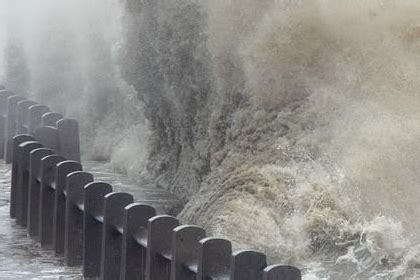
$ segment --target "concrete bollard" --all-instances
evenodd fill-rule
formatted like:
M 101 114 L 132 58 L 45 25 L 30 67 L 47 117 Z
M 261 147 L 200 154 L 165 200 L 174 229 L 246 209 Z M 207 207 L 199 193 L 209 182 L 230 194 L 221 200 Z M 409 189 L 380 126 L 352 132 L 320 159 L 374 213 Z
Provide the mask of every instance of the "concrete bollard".
M 54 127 L 46 126 L 39 128 L 35 130 L 34 137 L 37 141 L 41 143 L 45 148 L 51 149 L 56 152 L 60 151 L 59 150 L 58 130 Z
M 79 162 L 81 161 L 80 156 L 79 130 L 78 124 L 76 120 L 72 119 L 63 119 L 59 121 L 58 120 L 57 124 L 59 143 L 59 153 L 69 160 L 73 160 Z
M 186 225 L 182 225 L 175 228 L 172 235 L 172 248 L 171 253 L 172 257 L 171 266 L 171 275 L 170 280 L 195 280 L 197 277 L 199 258 L 199 254 L 200 240 L 206 237 L 205 229 L 197 226 Z
M 33 101 L 29 100 L 23 100 L 18 102 L 17 107 L 17 134 L 22 134 L 29 133 L 29 108 L 34 105 L 37 105 L 37 103 Z
M 199 258 L 198 271 L 197 276 L 197 280 L 218 279 L 220 278 L 225 279 L 229 279 L 230 271 L 230 266 L 232 251 L 232 245 L 230 241 L 225 239 L 209 237 L 201 240 L 200 239 Z
M 0 115 L 5 118 L 7 117 L 7 111 L 8 99 L 9 97 L 14 95 L 15 94 L 11 91 L 5 90 L 0 90 Z
M 58 163 L 65 161 L 65 158 L 60 155 L 49 155 L 41 159 L 41 172 L 40 170 L 41 178 L 40 198 L 39 219 L 39 235 L 41 247 L 52 247 L 53 241 L 53 234 L 54 202 L 56 187 L 56 167 Z
M 56 127 L 58 121 L 64 118 L 61 114 L 53 112 L 49 112 L 42 115 L 41 126 L 49 126 Z
M 18 177 L 18 170 L 19 168 L 17 158 L 16 156 L 12 161 L 12 168 L 11 181 L 10 202 L 10 217 L 12 218 L 16 218 L 16 192 Z M 13 138 L 13 149 L 17 151 L 16 152 L 17 154 L 18 147 L 21 143 L 29 141 L 33 141 L 34 139 L 32 136 L 28 135 L 18 135 Z
M 149 205 L 137 203 L 133 203 L 124 208 L 123 231 L 121 269 L 120 280 L 144 280 L 145 278 L 146 255 L 147 245 L 147 230 L 148 220 L 156 215 L 156 210 Z
M 251 250 L 241 250 L 233 253 L 231 260 L 231 269 L 230 280 L 263 280 L 263 271 L 267 265 L 266 256 L 262 253 L 257 251 Z
M 53 154 L 52 150 L 44 148 L 39 148 L 30 152 L 29 162 L 30 162 L 29 184 L 28 199 L 28 236 L 33 237 L 38 236 L 39 228 L 39 210 L 40 206 L 39 204 L 40 200 L 41 184 L 41 159 L 49 155 Z
M 47 106 L 41 105 L 34 105 L 30 107 L 29 108 L 28 128 L 28 133 L 32 135 L 35 133 L 36 129 L 40 128 L 42 125 L 42 116 L 46 113 L 50 111 L 50 110 Z
M 7 107 L 8 107 L 6 122 L 5 136 L 4 157 L 6 163 L 12 163 L 13 143 L 13 137 L 17 135 L 17 103 L 25 99 L 24 98 L 16 95 L 15 95 L 8 97 L 8 103 Z
M 271 265 L 273 266 L 269 266 L 264 269 L 264 273 L 263 280 L 279 280 L 277 279 L 286 280 L 301 280 L 301 274 L 300 270 L 295 267 L 291 266 L 283 265 Z
M 29 160 L 30 152 L 35 149 L 43 147 L 40 143 L 33 141 L 24 142 L 19 145 L 17 150 L 17 154 L 13 156 L 17 158 L 18 170 L 17 174 L 16 195 L 16 224 L 27 227 L 28 200 L 29 184 Z
M 12 96 L 15 94 L 11 91 L 7 90 L 0 90 L 0 115 L 6 117 L 7 115 L 7 111 L 8 97 Z
M 85 204 L 83 232 L 83 277 L 99 277 L 101 272 L 101 254 L 103 231 L 103 226 L 105 210 L 105 195 L 112 192 L 112 186 L 103 182 L 94 182 L 87 184 L 84 188 L 84 202 Z
M 67 182 L 65 190 L 66 201 L 65 234 L 64 257 L 66 266 L 78 266 L 82 264 L 83 246 L 83 220 L 85 204 L 84 203 L 84 186 L 93 181 L 93 174 L 81 171 L 76 171 L 67 175 Z
M 54 250 L 57 255 L 64 253 L 65 220 L 66 198 L 64 192 L 66 187 L 67 179 L 67 175 L 73 172 L 82 171 L 82 167 L 80 163 L 73 161 L 66 160 L 57 164 L 56 173 L 56 188 L 54 200 L 54 204 L 53 231 L 53 242 Z
M 149 219 L 148 226 L 146 264 L 146 280 L 166 280 L 170 279 L 171 261 L 172 260 L 171 249 L 172 237 L 173 229 L 180 225 L 179 221 L 174 217 L 166 215 L 160 215 Z
M 4 90 L 0 92 L 0 158 L 4 159 L 4 151 L 6 136 L 6 128 L 7 114 L 7 110 L 8 98 L 14 94 L 10 91 Z
M 123 230 L 124 208 L 135 201 L 131 194 L 122 192 L 115 192 L 105 195 L 104 210 L 103 235 L 102 236 L 101 265 L 101 270 L 100 279 L 107 280 L 119 279 L 121 271 L 122 246 L 123 236 Z

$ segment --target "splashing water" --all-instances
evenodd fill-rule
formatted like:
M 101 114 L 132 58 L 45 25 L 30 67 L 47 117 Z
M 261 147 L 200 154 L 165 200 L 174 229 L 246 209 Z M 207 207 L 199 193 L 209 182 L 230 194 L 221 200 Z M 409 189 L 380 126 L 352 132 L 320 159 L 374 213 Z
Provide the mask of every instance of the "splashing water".
M 184 197 L 186 204 L 179 217 L 185 222 L 199 223 L 213 234 L 231 238 L 237 247 L 251 247 L 265 251 L 272 261 L 292 263 L 303 268 L 305 279 L 419 279 L 418 268 L 420 260 L 419 192 L 420 148 L 420 78 L 420 2 L 412 0 L 337 1 L 331 0 L 224 0 L 88 1 L 7 1 L 3 1 L 14 36 L 9 36 L 9 46 L 21 47 L 25 63 L 19 64 L 28 74 L 20 80 L 26 81 L 26 92 L 73 116 L 82 119 L 85 153 L 93 157 L 109 159 L 116 169 L 138 176 L 145 166 L 158 185 L 168 188 Z M 2 70 L 8 82 L 8 70 Z

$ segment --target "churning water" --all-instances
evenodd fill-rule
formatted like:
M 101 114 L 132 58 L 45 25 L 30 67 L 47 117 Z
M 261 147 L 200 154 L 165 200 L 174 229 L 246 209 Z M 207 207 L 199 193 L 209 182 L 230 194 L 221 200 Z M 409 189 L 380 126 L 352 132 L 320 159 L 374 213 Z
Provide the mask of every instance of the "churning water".
M 8 30 L 8 42 L 2 45 L 6 55 L 1 68 L 3 79 L 9 87 L 50 104 L 55 108 L 82 120 L 85 156 L 108 159 L 114 167 L 135 177 L 146 173 L 156 179 L 156 183 L 185 197 L 186 205 L 180 214 L 182 220 L 205 226 L 211 233 L 231 238 L 238 247 L 251 247 L 265 251 L 273 262 L 286 262 L 304 268 L 304 279 L 419 279 L 420 251 L 420 144 L 420 2 L 413 0 L 353 0 L 192 0 L 121 1 L 113 0 L 4 0 L 0 6 L 2 25 Z

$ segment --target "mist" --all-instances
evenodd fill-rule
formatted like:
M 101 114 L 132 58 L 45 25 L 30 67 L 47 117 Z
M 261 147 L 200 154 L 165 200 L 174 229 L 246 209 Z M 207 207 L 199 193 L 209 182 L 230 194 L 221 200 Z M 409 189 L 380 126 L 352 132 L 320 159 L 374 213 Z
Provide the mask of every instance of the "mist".
M 86 158 L 110 161 L 113 167 L 136 177 L 143 173 L 145 161 L 148 129 L 143 114 L 142 103 L 137 100 L 135 90 L 120 77 L 117 55 L 121 39 L 120 34 L 121 27 L 119 23 L 122 11 L 118 1 L 72 1 L 34 0 L 32 1 L 5 1 L 7 8 L 6 19 L 9 23 L 8 34 L 8 44 L 4 52 L 13 54 L 7 55 L 8 71 L 5 84 L 17 93 L 31 97 L 70 117 L 76 118 L 80 121 L 83 153 Z
M 183 222 L 203 225 L 209 233 L 231 239 L 238 246 L 264 250 L 273 261 L 293 264 L 303 268 L 306 279 L 395 279 L 399 277 L 415 277 L 415 267 L 419 262 L 420 227 L 417 222 L 419 209 L 420 127 L 420 77 L 420 3 L 416 1 L 377 0 L 373 1 L 294 0 L 232 0 L 228 1 L 180 0 L 90 0 L 29 0 L 21 1 L 3 0 L 0 4 L 0 48 L 4 54 L 0 61 L 0 78 L 7 87 L 22 95 L 28 96 L 80 121 L 84 159 L 104 160 L 118 171 L 129 174 L 140 183 L 144 177 L 152 179 L 156 186 L 166 188 L 180 196 L 185 205 L 179 215 Z

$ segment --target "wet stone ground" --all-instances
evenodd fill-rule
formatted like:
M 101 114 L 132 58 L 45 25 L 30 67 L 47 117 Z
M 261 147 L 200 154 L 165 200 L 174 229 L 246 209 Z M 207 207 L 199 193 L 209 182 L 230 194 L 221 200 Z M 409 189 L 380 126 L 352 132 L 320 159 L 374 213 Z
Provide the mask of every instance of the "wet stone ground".
M 65 268 L 62 258 L 54 256 L 54 252 L 47 250 L 42 250 L 36 241 L 27 237 L 26 229 L 16 225 L 14 220 L 9 219 L 10 176 L 10 166 L 0 162 L 0 280 L 13 279 L 83 279 L 80 268 Z M 85 170 L 93 173 L 96 180 L 111 183 L 114 187 L 114 191 L 126 191 L 133 194 L 136 202 L 148 203 L 156 208 L 159 214 L 168 213 L 178 205 L 178 199 L 164 190 L 155 188 L 151 185 L 145 184 L 141 186 L 135 184 L 123 175 L 114 173 L 108 170 L 103 164 L 92 162 L 83 162 Z

